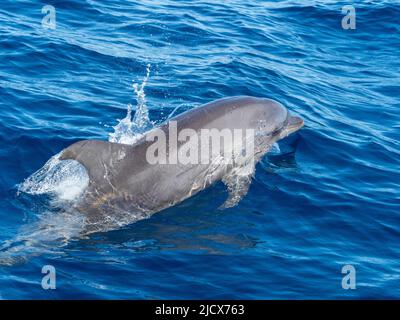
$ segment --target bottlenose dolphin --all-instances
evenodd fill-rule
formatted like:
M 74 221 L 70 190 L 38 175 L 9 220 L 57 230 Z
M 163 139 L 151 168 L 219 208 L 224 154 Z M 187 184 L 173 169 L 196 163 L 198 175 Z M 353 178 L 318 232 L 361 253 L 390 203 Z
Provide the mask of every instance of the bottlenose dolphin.
M 76 142 L 61 152 L 60 160 L 76 160 L 86 168 L 90 181 L 83 195 L 76 205 L 77 210 L 86 215 L 86 233 L 115 228 L 149 216 L 154 213 L 174 205 L 195 194 L 221 179 L 228 188 L 229 196 L 223 207 L 230 207 L 236 204 L 246 193 L 252 177 L 254 166 L 275 142 L 300 129 L 304 123 L 301 118 L 291 115 L 283 105 L 273 100 L 246 96 L 237 96 L 218 100 L 180 114 L 146 133 L 134 145 L 128 145 L 96 140 L 87 140 Z M 156 142 L 156 138 L 148 139 L 158 130 L 166 134 L 166 148 L 157 150 L 153 155 L 163 158 L 169 157 L 182 151 L 187 141 L 174 141 L 170 130 L 174 122 L 178 133 L 190 128 L 186 135 L 190 141 L 190 137 L 198 134 L 195 139 L 199 139 L 203 130 L 253 130 L 254 146 L 252 154 L 239 164 L 234 161 L 225 161 L 222 148 L 235 142 L 224 140 L 220 147 L 221 152 L 211 153 L 209 162 L 173 163 L 149 163 L 149 152 Z M 243 134 L 240 139 L 244 142 L 249 139 Z

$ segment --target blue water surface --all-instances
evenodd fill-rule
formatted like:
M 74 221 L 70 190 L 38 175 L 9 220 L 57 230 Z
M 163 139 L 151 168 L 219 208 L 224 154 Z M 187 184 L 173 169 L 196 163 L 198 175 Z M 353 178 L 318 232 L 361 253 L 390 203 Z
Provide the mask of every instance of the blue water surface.
M 279 144 L 280 151 L 265 157 L 259 165 L 247 196 L 236 207 L 222 211 L 217 209 L 227 195 L 221 183 L 176 206 L 118 230 L 94 234 L 84 239 L 72 240 L 60 248 L 45 251 L 14 264 L 0 265 L 0 299 L 99 299 L 209 299 L 400 298 L 400 25 L 400 1 L 183 1 L 179 0 L 101 1 L 24 1 L 2 0 L 0 7 L 0 244 L 13 239 L 46 209 L 41 197 L 18 194 L 18 185 L 62 149 L 81 139 L 107 139 L 117 121 L 125 117 L 128 102 L 137 105 L 131 82 L 141 83 L 150 64 L 150 75 L 145 92 L 151 120 L 160 123 L 177 107 L 179 112 L 222 97 L 237 95 L 268 97 L 279 101 L 305 120 L 305 128 Z M 57 289 L 42 290 L 43 265 L 53 265 L 57 272 Z M 350 3 L 356 8 L 356 29 L 342 29 L 342 7 Z M 356 290 L 342 289 L 342 266 L 353 265 L 356 271 Z M 42 6 L 53 5 L 56 11 L 56 29 L 44 28 Z M 29 246 L 26 240 L 17 251 Z

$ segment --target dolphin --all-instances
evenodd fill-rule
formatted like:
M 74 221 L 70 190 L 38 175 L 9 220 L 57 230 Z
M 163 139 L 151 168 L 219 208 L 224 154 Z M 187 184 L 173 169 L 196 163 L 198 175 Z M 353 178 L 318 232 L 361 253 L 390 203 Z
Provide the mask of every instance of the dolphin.
M 239 96 L 221 99 L 190 110 L 178 115 L 146 133 L 132 145 L 128 145 L 96 140 L 78 141 L 61 151 L 60 160 L 75 160 L 85 167 L 89 177 L 89 184 L 74 208 L 86 216 L 86 233 L 108 230 L 148 217 L 157 212 L 174 205 L 194 195 L 217 181 L 223 181 L 227 187 L 229 195 L 222 207 L 231 207 L 237 204 L 247 192 L 256 163 L 264 156 L 275 142 L 300 129 L 304 124 L 302 119 L 289 113 L 283 105 L 270 99 L 247 96 Z M 237 142 L 223 140 L 217 152 L 211 152 L 210 161 L 162 163 L 150 163 L 148 151 L 153 149 L 156 142 L 155 133 L 165 133 L 165 146 L 152 153 L 162 159 L 179 154 L 191 138 L 197 143 L 205 130 L 216 130 L 220 132 L 227 130 L 239 130 L 252 132 L 253 148 L 250 156 L 243 157 L 244 161 L 227 161 L 223 148 L 229 145 L 232 147 Z M 173 123 L 177 133 L 187 129 L 187 140 L 181 141 L 170 135 Z M 242 145 L 250 139 L 242 133 L 239 139 Z M 239 149 L 229 160 L 238 158 L 244 151 Z M 205 151 L 201 150 L 197 160 Z

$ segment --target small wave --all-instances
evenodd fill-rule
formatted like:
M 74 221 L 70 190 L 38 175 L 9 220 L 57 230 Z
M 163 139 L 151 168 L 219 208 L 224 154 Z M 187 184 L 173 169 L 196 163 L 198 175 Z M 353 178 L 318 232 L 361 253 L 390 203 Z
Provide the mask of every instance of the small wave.
M 77 212 L 66 212 L 68 211 L 54 212 L 49 211 L 43 213 L 35 223 L 24 225 L 15 237 L 0 244 L 0 265 L 11 266 L 26 262 L 32 257 L 44 254 L 54 254 L 58 252 L 60 248 L 68 244 L 70 240 L 81 236 L 81 232 L 85 223 L 85 216 Z

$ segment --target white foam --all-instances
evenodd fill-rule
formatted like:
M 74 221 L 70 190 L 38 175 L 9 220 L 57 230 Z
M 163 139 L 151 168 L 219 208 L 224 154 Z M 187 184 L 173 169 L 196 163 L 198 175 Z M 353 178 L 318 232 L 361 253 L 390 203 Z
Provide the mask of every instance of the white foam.
M 89 177 L 84 167 L 76 161 L 72 160 L 59 160 L 60 153 L 49 159 L 43 167 L 30 176 L 22 183 L 18 186 L 18 191 L 34 195 L 47 194 L 51 194 L 56 195 L 58 199 L 70 201 L 76 199 L 85 190 L 89 183 Z

